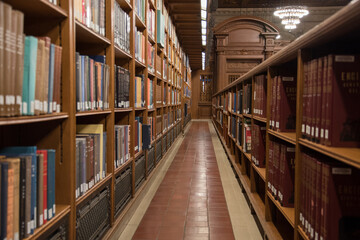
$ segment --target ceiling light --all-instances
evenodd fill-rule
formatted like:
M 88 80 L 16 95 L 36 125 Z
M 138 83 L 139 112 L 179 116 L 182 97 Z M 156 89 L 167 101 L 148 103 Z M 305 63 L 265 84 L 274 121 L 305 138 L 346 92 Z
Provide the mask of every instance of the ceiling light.
M 282 19 L 281 24 L 285 25 L 285 29 L 289 29 L 289 30 L 297 28 L 296 27 L 296 25 L 300 23 L 300 18 L 309 14 L 309 12 L 305 6 L 286 6 L 282 7 L 278 7 L 274 13 L 274 15 Z
M 281 35 L 277 35 L 276 38 L 276 39 L 280 39 L 281 37 Z

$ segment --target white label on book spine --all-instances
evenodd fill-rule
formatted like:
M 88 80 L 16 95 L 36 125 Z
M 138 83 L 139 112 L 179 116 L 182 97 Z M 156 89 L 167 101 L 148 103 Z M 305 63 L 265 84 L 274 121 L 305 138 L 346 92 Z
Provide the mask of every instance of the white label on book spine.
M 317 126 L 315 129 L 315 137 L 317 138 L 319 135 L 319 130 Z
M 329 135 L 329 133 L 327 129 L 325 131 L 325 139 L 328 139 Z
M 52 111 L 55 112 L 56 112 L 56 109 L 57 103 L 58 102 L 54 101 L 52 103 Z
M 59 113 L 60 113 L 61 109 L 60 104 L 57 104 L 56 108 L 56 112 Z
M 22 112 L 22 108 L 21 110 L 22 106 L 22 96 L 16 96 L 16 105 L 17 103 L 20 107 L 20 112 Z
M 335 58 L 335 62 L 354 62 L 355 60 L 355 56 L 351 55 L 336 55 Z
M 324 129 L 321 129 L 320 132 L 320 137 L 323 138 L 324 136 Z
M 43 104 L 43 109 L 45 113 L 48 113 L 48 105 L 47 101 L 44 101 Z
M 40 101 L 39 100 L 35 100 L 35 110 L 40 110 Z
M 30 104 L 30 113 L 29 114 L 35 113 L 34 112 L 35 106 L 35 102 L 33 101 L 31 101 Z
M 311 136 L 314 136 L 314 127 L 311 127 Z
M 31 221 L 27 222 L 27 234 L 30 234 L 31 232 Z
M 53 204 L 53 212 L 54 216 L 56 212 L 56 206 L 57 205 Z
M 332 168 L 332 174 L 335 175 L 351 175 L 352 173 L 352 172 L 351 168 Z
M 80 111 L 81 109 L 81 103 L 79 102 L 77 102 L 77 111 Z
M 47 209 L 44 209 L 44 219 L 47 220 Z
M 279 128 L 279 122 L 276 122 L 276 128 Z
M 43 111 L 43 102 L 41 101 L 39 101 L 39 110 L 42 111 Z
M 53 215 L 53 212 L 51 208 L 49 211 L 49 219 L 52 219 Z
M 40 217 L 39 222 L 39 226 L 42 226 L 43 224 L 43 214 L 40 214 L 39 219 Z
M 19 234 L 20 233 L 16 232 L 14 234 L 14 240 L 19 240 Z

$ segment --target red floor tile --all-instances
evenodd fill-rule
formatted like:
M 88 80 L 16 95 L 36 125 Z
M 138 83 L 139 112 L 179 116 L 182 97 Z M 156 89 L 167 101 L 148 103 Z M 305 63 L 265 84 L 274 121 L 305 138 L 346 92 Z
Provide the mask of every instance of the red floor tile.
M 133 237 L 136 240 L 155 240 L 170 239 L 174 240 L 181 239 L 201 240 L 218 239 L 225 240 L 234 238 L 233 232 L 220 177 L 220 175 L 207 122 L 193 122 L 163 180 L 158 189 Z

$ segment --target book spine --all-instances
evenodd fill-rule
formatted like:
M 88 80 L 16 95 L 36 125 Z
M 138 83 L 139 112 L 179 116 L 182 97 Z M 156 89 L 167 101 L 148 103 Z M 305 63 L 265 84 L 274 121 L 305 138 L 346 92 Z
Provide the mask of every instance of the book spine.
M 3 42 L 4 46 L 3 55 L 3 72 L 0 74 L 3 74 L 3 89 L 4 94 L 3 99 L 3 103 L 0 102 L 0 105 L 4 105 L 3 112 L 3 116 L 11 116 L 12 114 L 11 110 L 12 106 L 12 97 L 13 99 L 12 90 L 12 82 L 13 82 L 11 78 L 12 74 L 11 70 L 12 70 L 11 62 L 12 56 L 13 45 L 12 38 L 13 34 L 12 33 L 13 28 L 12 27 L 12 8 L 10 5 L 3 3 L 4 15 L 4 29 Z
M 7 213 L 8 205 L 8 196 L 9 180 L 9 176 L 8 178 L 9 172 L 9 164 L 6 162 L 2 162 L 4 163 L 0 163 L 1 167 L 1 184 L 2 182 L 1 189 L 1 212 L 0 219 L 1 217 L 1 222 L 0 229 L 1 227 L 0 237 L 2 240 L 7 238 L 7 219 L 8 211 Z
M 22 86 L 23 82 L 24 64 L 24 36 L 23 32 L 24 24 L 24 15 L 22 12 L 18 11 L 13 11 L 16 13 L 17 17 L 17 21 L 18 27 L 17 25 L 16 42 L 16 60 L 15 81 L 15 107 L 14 111 L 15 115 L 21 115 L 22 111 Z M 1 67 L 0 66 L 0 72 L 3 72 L 1 71 Z M 1 31 L 0 29 L 0 33 L 1 35 Z M 2 64 L 1 62 L 0 65 Z

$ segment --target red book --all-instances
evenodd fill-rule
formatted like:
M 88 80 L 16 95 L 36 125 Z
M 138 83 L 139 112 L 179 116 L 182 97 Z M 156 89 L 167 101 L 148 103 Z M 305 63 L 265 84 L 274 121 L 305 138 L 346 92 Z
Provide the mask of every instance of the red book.
M 300 202 L 299 211 L 300 211 L 299 216 L 300 226 L 303 228 L 301 229 L 305 229 L 304 218 L 305 200 L 305 188 L 304 184 L 306 177 L 305 179 L 305 174 L 306 172 L 304 167 L 305 165 L 305 154 L 303 153 L 301 153 L 301 157 L 302 161 L 301 166 L 301 179 L 304 181 L 301 181 L 300 188 Z
M 329 55 L 328 58 L 328 91 L 326 105 L 325 143 L 327 146 L 342 147 L 360 147 L 360 112 L 353 103 L 360 103 L 360 91 L 359 87 L 360 81 L 360 55 Z
M 278 103 L 277 110 L 278 110 L 276 115 L 279 121 L 275 124 L 278 131 L 284 132 L 288 132 L 295 131 L 296 121 L 296 93 L 297 91 L 296 78 L 291 76 L 290 77 L 286 76 L 281 76 L 283 77 L 279 77 L 278 84 L 278 91 L 279 95 L 277 99 L 277 105 Z
M 274 77 L 272 83 L 272 89 L 271 106 L 271 112 L 270 121 L 270 125 L 273 130 L 275 129 L 275 123 L 276 107 L 277 91 L 277 81 L 278 77 Z
M 321 204 L 322 184 L 322 164 L 321 162 L 317 160 L 315 163 L 316 163 L 316 182 L 315 205 L 315 216 L 314 235 L 315 239 L 320 239 L 321 216 Z
M 322 88 L 321 103 L 322 101 L 321 108 L 321 112 L 320 131 L 320 144 L 324 144 L 325 136 L 326 115 L 326 101 L 328 92 L 327 83 L 327 78 L 328 70 L 327 72 L 328 64 L 328 57 L 324 57 L 323 60 L 323 73 L 322 84 Z
M 265 118 L 267 117 L 267 106 L 266 102 L 267 98 L 267 79 L 265 75 L 264 76 L 261 80 L 261 98 L 261 103 L 262 101 L 261 108 L 261 116 Z
M 323 73 L 323 58 L 319 58 L 318 61 L 317 69 L 316 84 L 316 93 L 315 100 L 316 98 L 315 117 L 315 142 L 319 143 L 320 141 L 321 116 L 322 104 L 322 93 Z
M 310 178 L 310 182 L 308 182 L 309 186 L 310 199 L 309 218 L 309 225 L 308 229 L 310 238 L 313 239 L 314 237 L 315 214 L 315 204 L 316 198 L 315 200 L 316 194 L 316 159 L 312 157 L 311 156 L 310 163 L 310 174 L 311 172 Z
M 294 207 L 294 189 L 295 167 L 295 147 L 293 146 L 289 146 L 282 144 L 281 147 L 281 155 L 280 172 L 282 179 L 282 181 L 280 181 L 280 185 L 282 185 L 281 197 L 280 201 L 283 207 Z
M 278 200 L 278 195 L 280 176 L 279 172 L 280 154 L 281 156 L 280 149 L 280 144 L 276 142 L 273 142 L 274 146 L 273 159 L 273 194 L 276 200 L 277 198 Z
M 310 75 L 311 73 L 310 80 L 310 93 L 311 91 L 310 100 L 310 123 L 309 121 L 310 127 L 310 140 L 314 141 L 315 137 L 316 114 L 316 103 L 317 99 L 316 97 L 317 77 L 318 63 L 318 59 L 315 59 L 311 61 L 311 70 Z
M 271 194 L 273 190 L 273 161 L 274 153 L 273 149 L 274 142 L 270 140 L 269 143 L 269 154 L 268 159 L 267 176 L 268 186 L 268 190 Z
M 302 124 L 301 128 L 302 136 L 305 139 L 307 134 L 306 127 L 308 123 L 308 113 L 307 109 L 308 105 L 308 95 L 309 87 L 308 74 L 309 64 L 310 63 L 306 62 L 304 64 L 304 75 L 303 79 L 304 83 L 303 85 L 302 110 Z

